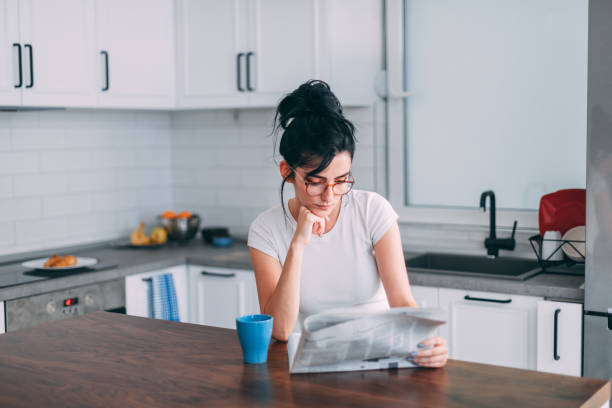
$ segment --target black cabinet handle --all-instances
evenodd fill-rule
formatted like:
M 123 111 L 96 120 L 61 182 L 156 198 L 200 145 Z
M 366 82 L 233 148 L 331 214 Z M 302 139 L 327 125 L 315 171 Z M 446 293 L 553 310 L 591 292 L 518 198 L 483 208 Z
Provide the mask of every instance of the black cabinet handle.
M 202 272 L 201 270 L 201 275 L 212 276 L 217 277 L 228 278 L 235 277 L 235 273 L 224 274 L 224 273 L 211 272 L 209 271 L 203 270 Z
M 33 58 L 33 50 L 31 44 L 25 44 L 24 47 L 28 49 L 29 53 L 30 74 L 30 84 L 25 86 L 27 88 L 32 88 L 34 85 L 34 79 Z
M 253 52 L 248 52 L 246 55 L 246 61 L 247 79 L 246 77 L 247 85 L 247 90 L 253 92 L 255 89 L 251 87 L 251 65 L 250 60 L 251 62 L 251 56 L 255 55 L 254 54 Z
M 21 46 L 19 43 L 15 43 L 14 42 L 13 47 L 17 47 L 18 53 L 18 61 L 19 79 L 18 85 L 13 86 L 16 88 L 20 88 L 23 84 L 22 62 L 22 55 Z
M 99 53 L 105 57 L 105 81 L 106 85 L 100 90 L 104 91 L 108 91 L 109 89 L 109 59 L 108 52 L 103 50 Z
M 501 300 L 495 299 L 482 298 L 472 297 L 468 295 L 467 294 L 464 298 L 465 300 L 476 301 L 489 302 L 506 304 L 511 303 L 512 299 Z
M 242 80 L 241 82 L 242 77 L 241 72 L 242 72 L 241 63 L 242 58 L 244 55 L 244 53 L 238 53 L 237 56 L 237 87 L 238 91 L 243 92 L 246 90 L 242 87 Z
M 554 360 L 560 360 L 560 356 L 558 354 L 558 316 L 561 311 L 561 309 L 557 309 L 555 310 L 554 319 L 554 335 L 553 354 Z

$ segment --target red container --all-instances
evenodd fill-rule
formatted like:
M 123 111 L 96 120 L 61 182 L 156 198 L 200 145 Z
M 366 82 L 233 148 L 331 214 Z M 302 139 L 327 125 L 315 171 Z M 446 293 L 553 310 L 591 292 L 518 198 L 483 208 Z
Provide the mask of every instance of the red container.
M 542 196 L 539 208 L 539 232 L 542 237 L 546 231 L 560 231 L 562 235 L 570 229 L 574 227 L 586 224 L 586 189 L 564 189 Z

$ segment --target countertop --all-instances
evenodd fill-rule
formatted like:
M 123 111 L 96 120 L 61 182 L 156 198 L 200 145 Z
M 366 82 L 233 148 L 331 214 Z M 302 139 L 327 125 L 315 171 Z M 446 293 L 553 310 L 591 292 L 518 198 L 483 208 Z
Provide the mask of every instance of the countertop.
M 100 271 L 78 274 L 60 278 L 39 281 L 0 288 L 0 300 L 7 300 L 99 282 L 111 280 L 138 273 L 151 271 L 185 263 L 247 270 L 251 269 L 249 252 L 245 242 L 238 240 L 229 248 L 218 248 L 204 244 L 201 240 L 197 239 L 185 245 L 172 244 L 156 249 L 117 249 L 108 244 L 69 252 L 76 255 L 95 257 L 105 264 L 117 264 L 118 268 Z M 550 299 L 582 302 L 584 298 L 584 289 L 579 288 L 584 282 L 584 276 L 549 274 L 540 274 L 523 281 L 418 272 L 408 268 L 409 279 L 412 285 L 428 286 L 544 297 Z M 28 270 L 16 262 L 0 265 L 0 274 L 8 274 Z M 406 257 L 419 255 L 406 252 Z M 27 259 L 27 253 L 22 258 Z
M 166 407 L 220 406 L 227 407 L 273 406 L 430 407 L 574 407 L 599 408 L 610 399 L 610 381 L 604 380 L 560 375 L 451 360 L 441 369 L 418 368 L 317 374 L 288 374 L 287 343 L 271 343 L 267 364 L 243 364 L 240 346 L 234 330 L 121 315 L 105 312 L 97 312 L 70 319 L 43 324 L 0 336 L 0 406 L 9 407 Z

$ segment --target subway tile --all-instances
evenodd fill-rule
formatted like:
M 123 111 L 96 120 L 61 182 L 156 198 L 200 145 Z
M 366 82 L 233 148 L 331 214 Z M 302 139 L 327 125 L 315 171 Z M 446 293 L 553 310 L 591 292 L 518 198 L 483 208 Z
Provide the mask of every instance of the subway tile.
M 71 151 L 44 151 L 40 153 L 41 167 L 41 171 L 46 172 L 76 170 L 86 170 L 92 168 L 92 157 L 97 157 L 97 153 L 95 154 L 87 150 L 75 150 Z
M 204 110 L 192 111 L 192 116 L 188 119 L 193 125 L 195 127 L 205 126 L 206 127 L 217 127 L 221 125 L 228 126 L 235 124 L 237 122 L 240 110 L 235 110 L 225 109 L 217 110 L 211 109 L 213 110 Z
M 192 205 L 196 206 L 201 205 L 213 205 L 217 204 L 216 195 L 217 197 L 217 191 L 213 189 L 186 187 L 174 187 L 173 192 L 175 202 L 179 202 L 186 203 L 191 206 Z
M 63 195 L 51 197 L 44 197 L 42 201 L 43 209 L 43 216 L 48 217 L 66 215 L 89 213 L 92 209 L 92 202 L 91 197 L 87 194 L 66 194 L 68 195 Z
M 108 213 L 92 213 L 67 217 L 67 232 L 69 236 L 99 236 L 105 234 L 109 234 L 116 233 L 117 231 L 115 220 L 116 214 L 115 212 L 110 212 Z
M 11 150 L 11 144 L 10 129 L 6 128 L 1 128 L 0 126 L 0 151 L 6 151 Z
M 169 185 L 168 187 L 162 188 L 140 189 L 138 192 L 138 208 L 155 208 L 157 216 L 167 209 L 173 208 L 173 189 Z
M 218 146 L 239 145 L 241 144 L 240 133 L 240 128 L 229 128 L 213 127 L 211 128 L 198 128 L 194 129 L 191 138 L 193 145 L 202 146 Z
M 11 135 L 12 147 L 13 151 L 26 150 L 39 150 L 43 149 L 48 150 L 58 150 L 64 148 L 64 129 L 51 129 L 29 128 L 19 128 L 17 129 L 12 129 Z
M 0 247 L 5 247 L 13 245 L 15 241 L 15 222 L 0 222 Z
M 54 195 L 64 193 L 68 190 L 68 178 L 66 174 L 36 174 L 34 175 L 17 175 L 13 177 L 14 183 L 13 182 L 14 196 L 18 197 L 25 196 L 35 196 Z
M 137 154 L 137 150 L 105 149 L 99 149 L 93 154 L 91 160 L 91 168 L 98 169 L 106 169 L 126 167 L 134 167 Z
M 9 198 L 13 196 L 13 178 L 10 176 L 0 176 L 0 198 Z
M 118 191 L 114 192 L 110 192 L 92 193 L 93 210 L 98 212 L 103 211 L 118 210 L 131 209 L 137 207 L 138 199 L 138 193 L 135 191 Z
M 70 173 L 68 176 L 68 190 L 72 192 L 78 192 L 101 191 L 114 189 L 115 184 L 115 176 L 112 172 L 104 170 L 93 170 L 95 171 L 90 171 Z
M 92 131 L 84 129 L 66 129 L 64 133 L 64 148 L 67 150 L 90 148 L 94 147 L 93 139 L 93 135 Z
M 136 115 L 134 111 L 128 110 L 97 110 L 92 112 L 90 119 L 90 125 L 92 128 L 105 129 L 117 129 L 136 128 Z
M 167 167 L 171 166 L 171 153 L 168 149 L 156 147 L 157 148 L 139 148 L 136 152 L 135 150 L 133 165 L 136 166 Z
M 33 173 L 39 171 L 39 154 L 36 152 L 13 152 L 9 153 L 0 153 L 0 174 L 14 174 Z
M 16 112 L 0 112 L 0 127 L 17 128 L 30 128 L 39 126 L 39 111 L 18 111 Z
M 83 128 L 88 128 L 90 121 L 90 111 L 86 110 L 73 110 L 69 109 L 67 110 L 59 111 L 55 110 L 43 111 L 39 111 L 39 125 L 41 128 L 50 129 Z
M 136 111 L 135 114 L 136 126 L 140 128 L 147 129 L 151 129 L 155 128 L 158 129 L 170 128 L 171 118 L 172 113 L 165 111 Z
M 239 116 L 238 120 L 241 126 L 249 126 L 272 127 L 275 113 L 274 109 L 268 108 L 258 108 L 254 109 L 245 109 L 239 111 Z
M 48 218 L 36 220 L 31 220 L 17 221 L 15 226 L 16 232 L 16 243 L 21 244 L 39 242 L 53 246 L 53 243 L 59 240 L 66 238 L 67 234 L 67 228 L 66 219 L 63 217 L 58 217 L 54 218 Z
M 15 199 L 6 199 L 0 200 L 0 221 L 8 221 L 39 218 L 42 213 L 42 207 L 40 198 L 17 198 Z

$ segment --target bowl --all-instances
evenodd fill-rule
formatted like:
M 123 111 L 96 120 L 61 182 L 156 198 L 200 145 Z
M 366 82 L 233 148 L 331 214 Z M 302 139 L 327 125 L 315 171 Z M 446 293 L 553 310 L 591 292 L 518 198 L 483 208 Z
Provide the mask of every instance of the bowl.
M 563 235 L 562 239 L 566 241 L 570 241 L 571 245 L 568 243 L 564 243 L 562 247 L 563 252 L 572 260 L 576 262 L 585 262 L 585 250 L 586 230 L 585 226 L 577 226 L 569 230 Z
M 199 228 L 201 220 L 197 214 L 193 214 L 190 218 L 164 218 L 160 216 L 159 217 L 160 222 L 166 230 L 168 234 L 168 239 L 172 241 L 182 242 L 186 242 L 194 238 Z

